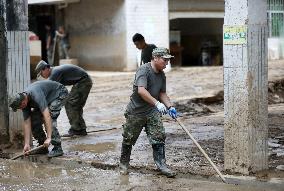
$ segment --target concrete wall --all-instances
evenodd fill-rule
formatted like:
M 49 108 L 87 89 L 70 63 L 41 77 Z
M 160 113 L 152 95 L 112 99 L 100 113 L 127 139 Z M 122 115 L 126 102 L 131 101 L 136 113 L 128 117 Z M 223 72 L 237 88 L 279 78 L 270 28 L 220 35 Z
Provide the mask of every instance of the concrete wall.
M 172 11 L 224 11 L 224 0 L 169 0 L 169 10 Z
M 81 0 L 80 3 L 69 4 L 65 11 L 65 25 L 70 34 L 71 49 L 70 50 L 71 57 L 78 58 L 79 60 L 79 65 L 86 69 L 93 70 L 114 70 L 112 71 L 123 70 L 126 66 L 126 57 L 125 59 L 126 51 L 126 34 L 125 11 L 124 0 Z
M 28 8 L 27 1 L 17 0 L 4 1 L 0 1 L 0 47 L 1 51 L 0 56 L 0 118 L 0 144 L 4 143 L 7 144 L 9 140 L 17 147 L 22 145 L 23 138 L 22 137 L 22 125 L 23 119 L 21 111 L 13 112 L 11 108 L 9 108 L 9 99 L 17 93 L 22 91 L 27 87 L 30 82 L 30 63 L 28 37 Z
M 170 19 L 183 18 L 223 18 L 224 16 L 224 0 L 197 0 L 199 1 L 193 0 L 169 0 L 169 4 L 170 16 L 169 14 Z
M 224 138 L 224 146 L 225 169 L 235 172 L 246 174 L 256 171 L 268 168 L 268 151 L 267 142 L 268 130 L 267 79 L 268 75 L 267 54 L 267 36 L 268 32 L 266 14 L 266 0 L 244 0 L 234 1 L 226 0 L 225 9 L 224 27 L 234 27 L 245 26 L 246 39 L 244 43 L 234 42 L 236 43 L 226 43 L 224 39 L 224 111 L 225 115 L 224 124 L 225 133 Z
M 133 70 L 137 68 L 137 54 L 139 54 L 138 50 L 135 47 L 132 41 L 132 36 L 137 32 L 142 34 L 145 38 L 147 43 L 153 43 L 159 46 L 165 47 L 169 47 L 169 20 L 168 13 L 169 15 L 168 4 L 168 0 L 125 0 L 126 4 L 126 22 L 127 32 L 126 36 L 127 58 L 127 70 Z

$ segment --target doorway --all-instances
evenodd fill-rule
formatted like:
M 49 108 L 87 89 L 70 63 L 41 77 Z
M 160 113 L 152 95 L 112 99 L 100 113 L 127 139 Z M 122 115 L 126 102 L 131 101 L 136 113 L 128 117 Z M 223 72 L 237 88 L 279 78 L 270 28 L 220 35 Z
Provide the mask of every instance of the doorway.
M 207 66 L 222 65 L 223 49 L 223 31 L 223 18 L 184 18 L 180 19 L 176 19 L 170 20 L 170 32 L 175 31 L 179 31 L 180 37 L 181 61 L 181 66 Z

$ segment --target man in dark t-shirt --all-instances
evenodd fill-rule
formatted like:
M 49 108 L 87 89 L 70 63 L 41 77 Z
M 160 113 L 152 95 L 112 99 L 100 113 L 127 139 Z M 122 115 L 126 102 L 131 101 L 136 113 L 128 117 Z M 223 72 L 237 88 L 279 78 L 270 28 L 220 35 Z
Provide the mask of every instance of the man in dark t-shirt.
M 144 38 L 142 34 L 136 33 L 132 38 L 133 42 L 135 45 L 137 49 L 141 50 L 141 60 L 139 66 L 141 66 L 143 64 L 151 62 L 152 55 L 152 51 L 156 48 L 156 45 L 152 44 L 148 44 L 146 43 Z
M 121 151 L 120 166 L 120 170 L 121 174 L 127 174 L 132 147 L 136 142 L 144 126 L 145 127 L 145 131 L 153 149 L 153 157 L 157 167 L 163 175 L 170 177 L 174 177 L 175 173 L 168 168 L 165 161 L 165 137 L 166 139 L 165 130 L 160 116 L 168 113 L 174 120 L 177 116 L 176 110 L 172 105 L 166 91 L 166 77 L 163 71 L 167 64 L 171 56 L 166 48 L 155 48 L 152 53 L 152 58 L 151 62 L 145 64 L 138 68 L 133 85 L 133 92 L 130 98 L 130 102 L 127 106 L 125 114 L 126 122 L 123 126 L 123 139 Z
M 69 64 L 65 64 L 60 66 L 52 67 L 44 61 L 40 61 L 36 67 L 36 73 L 46 79 L 48 78 L 49 80 L 56 81 L 66 86 L 72 85 L 72 88 L 70 92 L 66 101 L 65 107 L 67 116 L 68 116 L 69 122 L 71 126 L 66 136 L 72 136 L 77 135 L 82 136 L 87 135 L 86 126 L 85 122 L 83 118 L 83 107 L 84 107 L 90 91 L 92 86 L 92 81 L 90 77 L 85 70 L 77 66 Z
M 24 120 L 24 147 L 23 151 L 25 152 L 30 150 L 30 137 L 31 131 L 34 138 L 38 141 L 39 145 L 44 145 L 45 147 L 37 152 L 40 154 L 44 154 L 48 153 L 48 147 L 50 143 L 54 146 L 52 150 L 48 155 L 50 157 L 54 157 L 63 155 L 63 151 L 61 145 L 61 139 L 57 127 L 57 119 L 64 104 L 66 98 L 68 94 L 68 90 L 61 84 L 57 82 L 47 80 L 45 81 L 40 81 L 32 83 L 24 92 L 16 94 L 14 98 L 11 101 L 10 106 L 15 112 L 18 109 L 22 109 Z M 42 124 L 45 124 L 46 133 L 43 131 Z

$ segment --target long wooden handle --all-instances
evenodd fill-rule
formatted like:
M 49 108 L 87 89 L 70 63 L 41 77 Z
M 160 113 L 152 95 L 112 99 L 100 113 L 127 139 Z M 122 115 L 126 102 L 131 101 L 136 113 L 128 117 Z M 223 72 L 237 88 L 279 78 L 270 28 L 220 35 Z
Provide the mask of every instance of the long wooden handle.
M 44 145 L 40 145 L 40 146 L 34 148 L 30 150 L 25 152 L 25 153 L 20 154 L 10 159 L 13 160 L 14 160 L 25 155 L 29 154 L 34 151 L 36 151 L 40 149 L 44 148 Z
M 224 177 L 213 162 L 211 160 L 209 157 L 201 147 L 199 144 L 190 133 L 185 127 L 181 121 L 177 118 L 175 119 L 176 121 L 189 136 L 190 138 L 198 148 L 205 157 L 209 162 L 211 165 L 215 170 L 218 174 L 224 183 L 227 183 Z

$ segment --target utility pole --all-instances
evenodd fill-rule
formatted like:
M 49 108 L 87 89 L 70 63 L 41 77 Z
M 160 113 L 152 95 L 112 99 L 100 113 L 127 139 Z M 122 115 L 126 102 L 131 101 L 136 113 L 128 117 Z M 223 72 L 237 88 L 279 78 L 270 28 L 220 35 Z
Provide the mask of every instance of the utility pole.
M 28 7 L 27 0 L 0 0 L 0 72 L 0 144 L 6 144 L 10 142 L 16 144 L 21 143 L 22 131 L 21 124 L 22 126 L 22 116 L 21 112 L 14 113 L 9 107 L 9 99 L 18 92 L 20 92 L 24 90 L 30 82 L 30 68 L 29 47 L 28 18 Z
M 225 14 L 223 31 L 224 55 L 224 106 L 225 120 L 224 147 L 225 169 L 233 172 L 237 172 L 245 174 L 256 171 L 268 168 L 268 149 L 267 145 L 268 131 L 268 114 L 267 91 L 268 76 L 267 45 L 267 36 L 268 32 L 267 21 L 267 0 L 225 0 Z

